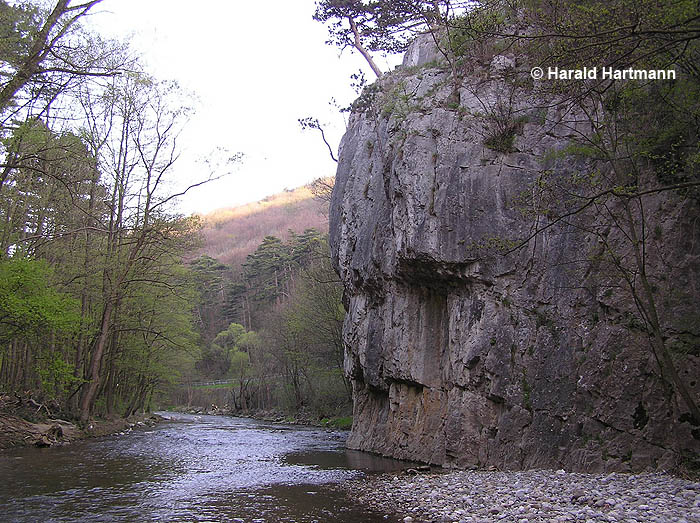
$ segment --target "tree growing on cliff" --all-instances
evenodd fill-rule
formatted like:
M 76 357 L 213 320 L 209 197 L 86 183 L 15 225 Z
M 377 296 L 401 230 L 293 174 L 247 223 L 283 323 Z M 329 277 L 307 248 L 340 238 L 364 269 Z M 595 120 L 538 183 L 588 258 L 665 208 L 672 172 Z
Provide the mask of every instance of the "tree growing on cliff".
M 448 0 L 325 0 L 316 3 L 315 20 L 327 24 L 330 37 L 327 43 L 338 47 L 342 50 L 351 47 L 361 54 L 377 77 L 381 77 L 383 73 L 372 57 L 373 52 L 396 54 L 405 51 L 410 43 L 416 35 L 426 31 L 432 31 L 436 36 L 436 43 L 440 41 L 436 33 L 446 28 L 449 20 L 462 13 L 476 3 Z
M 552 228 L 578 229 L 596 239 L 597 248 L 588 260 L 596 270 L 589 275 L 584 285 L 591 285 L 592 293 L 610 296 L 617 292 L 626 292 L 638 313 L 638 319 L 629 322 L 630 329 L 643 332 L 664 379 L 687 407 L 694 424 L 700 424 L 700 414 L 695 397 L 679 371 L 674 357 L 693 350 L 694 340 L 700 333 L 700 324 L 686 302 L 695 290 L 676 288 L 669 276 L 677 272 L 676 261 L 668 258 L 663 229 L 659 223 L 652 228 L 650 216 L 660 214 L 665 205 L 691 214 L 697 211 L 700 172 L 697 168 L 697 128 L 673 136 L 673 145 L 666 144 L 668 128 L 640 126 L 640 121 L 650 124 L 671 107 L 662 107 L 652 92 L 636 92 L 629 86 L 611 86 L 599 99 L 602 110 L 585 112 L 592 131 L 576 135 L 575 144 L 559 152 L 590 163 L 590 170 L 562 178 L 542 173 L 528 197 L 528 208 L 538 220 L 522 247 Z M 696 102 L 694 108 L 684 106 L 684 115 L 676 114 L 675 122 L 692 122 L 700 116 Z M 654 114 L 636 104 L 656 100 Z M 616 273 L 622 282 L 622 287 L 605 276 Z M 580 219 L 587 215 L 590 226 L 582 228 Z M 671 99 L 677 95 L 672 88 L 664 94 Z M 611 105 L 611 98 L 622 96 L 615 105 Z

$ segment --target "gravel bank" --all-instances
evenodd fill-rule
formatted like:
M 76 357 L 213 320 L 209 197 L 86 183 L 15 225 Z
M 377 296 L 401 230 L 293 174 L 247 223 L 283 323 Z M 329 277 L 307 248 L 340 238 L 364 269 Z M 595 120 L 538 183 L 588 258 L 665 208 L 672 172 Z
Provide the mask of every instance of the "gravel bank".
M 385 474 L 355 482 L 352 486 L 361 501 L 385 512 L 396 512 L 407 522 L 480 522 L 495 521 L 518 522 L 553 522 L 576 521 L 605 522 L 700 522 L 700 483 L 662 474 L 646 474 L 636 475 L 615 473 L 606 475 L 569 473 L 559 471 L 493 472 L 477 471 L 419 474 L 414 476 Z

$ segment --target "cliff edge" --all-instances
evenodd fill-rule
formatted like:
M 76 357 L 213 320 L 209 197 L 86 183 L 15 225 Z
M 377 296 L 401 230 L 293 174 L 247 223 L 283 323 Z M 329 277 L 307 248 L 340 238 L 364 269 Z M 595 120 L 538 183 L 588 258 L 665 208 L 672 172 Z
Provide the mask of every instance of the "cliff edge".
M 699 426 L 661 374 L 644 328 L 639 326 L 633 300 L 623 291 L 622 277 L 598 264 L 597 216 L 583 213 L 535 235 L 519 249 L 517 238 L 527 238 L 545 219 L 525 212 L 519 202 L 546 176 L 570 177 L 584 171 L 588 159 L 560 153 L 581 130 L 560 105 L 542 99 L 531 84 L 508 78 L 519 66 L 517 56 L 497 55 L 455 83 L 428 40 L 422 37 L 408 50 L 403 66 L 366 89 L 356 103 L 341 145 L 336 181 L 331 203 L 330 232 L 333 262 L 345 285 L 347 313 L 344 327 L 346 371 L 354 387 L 354 423 L 348 445 L 352 448 L 457 468 L 494 466 L 500 469 L 553 468 L 587 471 L 695 468 L 698 464 Z M 646 201 L 647 228 L 662 238 L 663 250 L 650 256 L 649 264 L 666 278 L 667 286 L 659 291 L 671 304 L 663 313 L 669 339 L 684 339 L 685 349 L 674 353 L 677 369 L 694 397 L 700 400 L 697 304 L 700 293 L 698 205 L 665 192 Z

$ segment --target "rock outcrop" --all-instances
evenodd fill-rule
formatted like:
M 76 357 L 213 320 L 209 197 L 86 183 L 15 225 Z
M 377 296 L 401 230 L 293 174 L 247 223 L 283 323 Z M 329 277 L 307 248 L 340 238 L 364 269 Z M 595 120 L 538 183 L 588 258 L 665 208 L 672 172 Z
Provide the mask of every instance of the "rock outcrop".
M 346 289 L 346 371 L 352 380 L 355 402 L 350 448 L 458 468 L 494 466 L 505 470 L 544 467 L 586 471 L 664 469 L 696 463 L 700 433 L 682 403 L 663 380 L 642 328 L 635 324 L 635 307 L 620 285 L 621 277 L 596 267 L 597 242 L 584 229 L 594 217 L 574 216 L 571 226 L 550 228 L 507 256 L 510 239 L 527 237 L 535 219 L 518 209 L 518 197 L 531 189 L 545 170 L 559 176 L 582 169 L 584 159 L 550 154 L 563 149 L 577 130 L 570 118 L 564 126 L 561 107 L 539 100 L 529 85 L 515 85 L 505 77 L 518 64 L 515 56 L 497 56 L 456 85 L 445 68 L 433 65 L 439 55 L 422 39 L 408 51 L 403 67 L 381 79 L 357 100 L 341 148 L 330 218 L 332 257 Z M 700 240 L 697 209 L 666 194 L 649 201 L 646 216 L 665 246 L 654 269 L 665 273 L 668 297 L 681 290 L 683 295 L 665 317 L 672 333 L 685 333 L 692 349 L 676 355 L 678 368 L 695 397 L 700 396 L 698 346 L 700 323 L 698 319 Z M 662 267 L 663 256 L 672 256 L 675 263 Z

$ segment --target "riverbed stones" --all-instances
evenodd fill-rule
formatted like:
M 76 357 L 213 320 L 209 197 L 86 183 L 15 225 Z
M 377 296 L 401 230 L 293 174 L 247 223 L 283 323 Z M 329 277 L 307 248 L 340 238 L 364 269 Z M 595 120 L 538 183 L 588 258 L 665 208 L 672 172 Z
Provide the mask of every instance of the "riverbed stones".
M 478 522 L 495 521 L 518 522 L 582 521 L 599 522 L 677 522 L 700 523 L 698 504 L 700 497 L 700 483 L 662 474 L 618 474 L 613 477 L 593 474 L 561 473 L 541 470 L 521 472 L 498 472 L 468 471 L 414 476 L 386 474 L 351 482 L 349 487 L 358 493 L 361 501 L 387 513 L 394 512 L 405 515 L 403 521 L 442 522 Z

